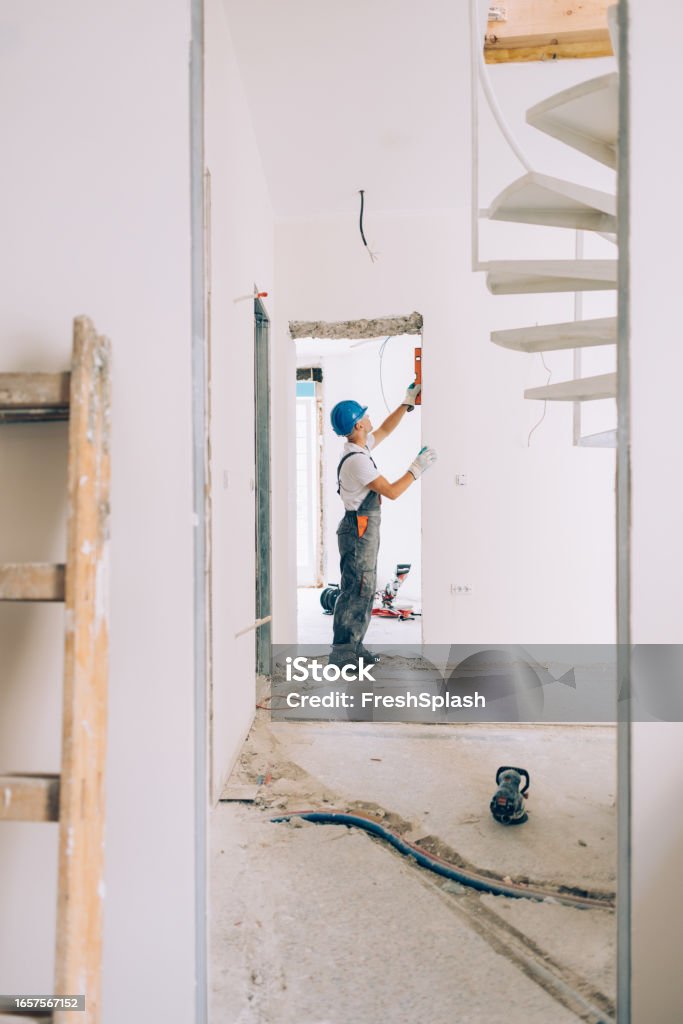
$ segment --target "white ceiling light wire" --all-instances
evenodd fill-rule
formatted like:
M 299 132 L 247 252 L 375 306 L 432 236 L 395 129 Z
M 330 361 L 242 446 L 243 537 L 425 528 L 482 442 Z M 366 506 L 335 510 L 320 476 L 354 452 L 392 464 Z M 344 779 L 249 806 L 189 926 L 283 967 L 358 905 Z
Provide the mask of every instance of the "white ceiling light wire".
M 379 368 L 380 386 L 382 395 L 387 411 L 392 412 L 387 402 L 384 390 L 382 370 L 384 351 L 387 344 L 392 336 L 387 336 L 382 343 L 379 350 Z
M 527 443 L 527 447 L 530 447 L 531 437 L 536 430 L 541 424 L 545 418 L 547 410 L 547 400 L 544 400 L 543 412 L 537 423 L 533 426 L 528 435 Z M 548 368 L 543 355 L 543 352 L 539 352 L 543 365 L 547 373 L 546 386 L 549 384 L 552 376 L 552 371 Z

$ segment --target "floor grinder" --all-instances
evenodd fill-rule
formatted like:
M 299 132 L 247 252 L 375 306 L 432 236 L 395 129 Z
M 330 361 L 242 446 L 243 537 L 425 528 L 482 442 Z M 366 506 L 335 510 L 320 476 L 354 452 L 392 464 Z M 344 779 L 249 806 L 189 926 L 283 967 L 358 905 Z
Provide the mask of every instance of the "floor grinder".
M 496 821 L 505 825 L 521 824 L 527 821 L 528 817 L 525 804 L 528 794 L 530 779 L 529 774 L 525 769 L 508 766 L 501 766 L 496 773 L 496 784 L 498 788 L 491 799 L 490 806 L 491 812 Z M 523 778 L 527 779 L 524 787 L 520 790 Z

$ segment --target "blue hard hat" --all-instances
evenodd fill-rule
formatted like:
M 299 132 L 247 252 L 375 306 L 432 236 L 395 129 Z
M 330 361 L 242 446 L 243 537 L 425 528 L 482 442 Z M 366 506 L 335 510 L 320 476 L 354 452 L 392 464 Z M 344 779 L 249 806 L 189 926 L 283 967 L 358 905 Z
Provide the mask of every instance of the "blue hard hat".
M 331 412 L 330 418 L 332 426 L 336 434 L 340 436 L 348 436 L 352 431 L 355 425 L 365 414 L 368 407 L 364 407 L 353 400 L 343 400 L 335 405 Z

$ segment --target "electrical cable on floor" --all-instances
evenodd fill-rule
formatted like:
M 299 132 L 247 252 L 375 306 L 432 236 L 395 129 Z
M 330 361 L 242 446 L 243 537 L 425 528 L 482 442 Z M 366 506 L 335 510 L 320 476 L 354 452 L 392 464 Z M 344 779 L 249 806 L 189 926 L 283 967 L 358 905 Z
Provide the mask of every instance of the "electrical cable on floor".
M 429 853 L 372 819 L 356 813 L 325 811 L 299 811 L 278 816 L 271 819 L 273 823 L 288 822 L 294 817 L 321 824 L 336 824 L 358 827 L 386 841 L 401 853 L 411 858 L 419 865 L 435 873 L 480 891 L 515 898 L 527 898 L 538 902 L 547 901 L 575 907 L 599 907 L 605 909 L 614 909 L 614 896 L 610 894 L 569 893 L 565 886 L 547 890 L 535 885 L 503 881 L 471 870 L 457 867 L 438 856 Z
M 539 427 L 545 418 L 547 410 L 547 400 L 544 400 L 543 412 L 539 420 L 532 428 L 529 433 L 527 441 L 527 447 L 530 447 L 531 438 L 536 429 Z M 547 366 L 542 352 L 539 352 L 544 367 L 548 374 L 546 382 L 546 386 L 550 383 L 552 372 Z
M 360 206 L 360 211 L 359 224 L 360 232 L 363 243 L 367 250 L 370 258 L 373 263 L 377 260 L 377 254 L 372 251 L 369 246 L 365 236 L 363 223 L 364 215 L 364 190 L 359 190 L 361 199 Z

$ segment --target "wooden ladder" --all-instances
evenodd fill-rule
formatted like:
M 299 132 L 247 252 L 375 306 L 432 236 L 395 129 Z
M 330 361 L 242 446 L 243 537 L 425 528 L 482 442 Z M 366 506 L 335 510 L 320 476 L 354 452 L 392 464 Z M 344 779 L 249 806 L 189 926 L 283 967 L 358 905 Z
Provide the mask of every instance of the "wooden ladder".
M 71 373 L 51 374 L 36 373 L 0 374 L 0 423 L 69 420 L 68 451 L 68 515 L 66 564 L 0 564 L 0 601 L 63 601 L 65 605 L 65 639 L 61 775 L 0 775 L 0 820 L 59 822 L 59 861 L 54 995 L 85 995 L 85 1014 L 77 1014 L 80 1024 L 99 1024 L 100 1004 L 104 844 L 104 768 L 106 739 L 108 651 L 107 582 L 109 519 L 110 346 L 108 339 L 99 336 L 88 317 L 75 318 Z M 74 1012 L 55 1009 L 49 1017 L 0 1009 L 0 1021 L 50 1021 L 54 1024 L 74 1024 Z

